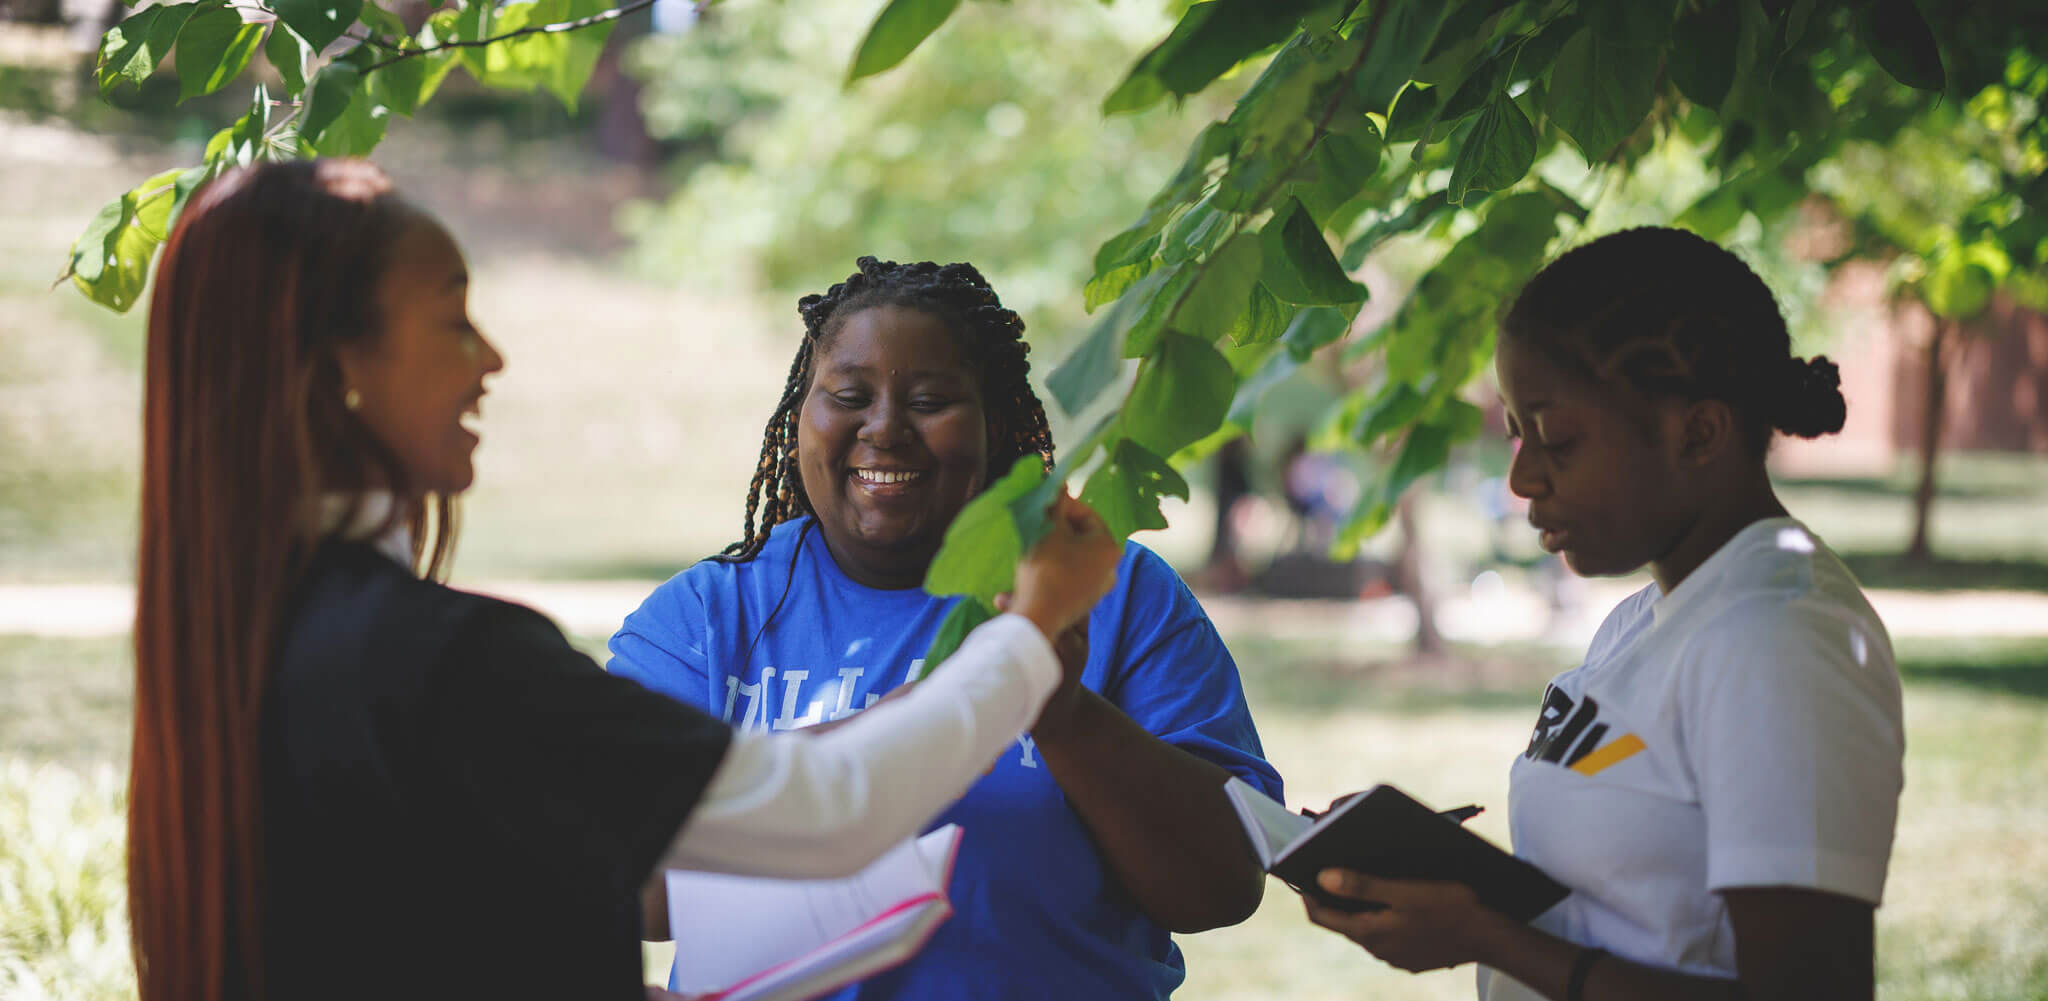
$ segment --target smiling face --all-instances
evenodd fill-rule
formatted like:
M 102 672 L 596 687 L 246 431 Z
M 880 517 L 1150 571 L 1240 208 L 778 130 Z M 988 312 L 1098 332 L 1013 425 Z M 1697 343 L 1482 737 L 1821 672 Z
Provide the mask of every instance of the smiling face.
M 805 493 L 833 556 L 847 575 L 868 586 L 894 588 L 918 586 L 951 521 L 985 483 L 988 449 L 987 425 L 978 373 L 965 356 L 958 339 L 937 316 L 912 308 L 881 304 L 852 314 L 813 346 L 812 378 L 798 417 L 798 464 Z
M 467 310 L 468 273 L 460 251 L 442 227 L 423 219 L 392 244 L 389 262 L 373 294 L 381 329 L 370 337 L 341 345 L 337 350 L 345 387 L 360 395 L 354 414 L 401 463 L 413 491 L 451 495 L 466 489 L 474 479 L 473 452 L 481 439 L 463 424 L 465 417 L 479 415 L 484 377 L 503 368 L 503 359 L 471 322 Z
M 1518 338 L 1502 336 L 1496 358 L 1496 371 L 1511 436 L 1519 437 L 1508 480 L 1510 491 L 1529 501 L 1529 518 L 1545 551 L 1560 553 L 1574 572 L 1590 576 L 1626 574 L 1666 555 L 1677 545 L 1696 516 L 1685 469 L 1675 450 L 1683 407 L 1649 402 L 1648 413 L 1631 413 Z

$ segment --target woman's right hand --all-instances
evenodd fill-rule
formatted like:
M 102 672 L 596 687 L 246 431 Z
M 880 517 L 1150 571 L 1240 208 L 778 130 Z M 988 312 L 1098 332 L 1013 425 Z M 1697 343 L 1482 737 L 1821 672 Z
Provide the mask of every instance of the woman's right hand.
M 1085 619 L 1097 601 L 1112 588 L 1123 551 L 1102 520 L 1091 508 L 1064 492 L 1050 511 L 1047 533 L 1020 562 L 1016 576 L 1016 585 L 1006 607 L 1032 621 L 1050 641 L 1055 643 L 1066 630 Z

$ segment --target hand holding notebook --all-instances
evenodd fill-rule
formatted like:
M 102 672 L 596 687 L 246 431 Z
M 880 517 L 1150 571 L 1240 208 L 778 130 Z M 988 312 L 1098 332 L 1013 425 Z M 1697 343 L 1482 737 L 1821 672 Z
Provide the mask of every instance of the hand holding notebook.
M 1384 878 L 1458 881 L 1474 889 L 1482 903 L 1522 922 L 1533 918 L 1563 898 L 1569 890 L 1532 865 L 1509 854 L 1459 825 L 1461 820 L 1437 813 L 1390 785 L 1381 785 L 1339 801 L 1326 813 L 1312 817 L 1297 814 L 1234 777 L 1224 787 L 1243 824 L 1252 849 L 1266 870 L 1325 907 L 1344 910 L 1370 909 L 1371 905 L 1330 895 L 1317 886 L 1317 874 L 1327 868 L 1349 869 Z

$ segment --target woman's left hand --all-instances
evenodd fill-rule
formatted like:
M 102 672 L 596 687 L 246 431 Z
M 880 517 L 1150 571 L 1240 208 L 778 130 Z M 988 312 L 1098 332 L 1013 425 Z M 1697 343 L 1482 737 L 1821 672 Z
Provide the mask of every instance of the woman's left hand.
M 1384 962 L 1412 973 L 1450 967 L 1478 959 L 1478 942 L 1495 913 L 1480 904 L 1473 890 L 1461 883 L 1382 879 L 1343 869 L 1331 869 L 1321 872 L 1317 883 L 1325 890 L 1337 896 L 1385 905 L 1385 909 L 1352 913 L 1322 906 L 1311 897 L 1303 896 L 1311 922 L 1344 935 Z

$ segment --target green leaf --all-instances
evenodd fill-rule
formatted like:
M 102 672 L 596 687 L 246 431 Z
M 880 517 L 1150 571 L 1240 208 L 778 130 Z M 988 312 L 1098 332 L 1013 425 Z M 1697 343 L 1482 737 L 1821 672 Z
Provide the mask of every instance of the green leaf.
M 1589 163 L 1601 163 L 1641 124 L 1652 104 L 1660 54 L 1655 48 L 1612 44 L 1596 31 L 1588 30 L 1573 35 L 1564 45 L 1554 65 L 1544 108 L 1552 121 L 1569 136 Z
M 1592 31 L 1612 45 L 1643 48 L 1661 48 L 1670 40 L 1675 4 L 1669 0 L 1581 0 L 1580 10 Z
M 1566 42 L 1578 35 L 1584 26 L 1584 21 L 1576 15 L 1567 15 L 1553 19 L 1522 43 L 1515 57 L 1515 75 L 1522 79 L 1536 79 L 1551 68 Z
M 1441 0 L 1387 0 L 1384 12 L 1375 12 L 1380 27 L 1371 40 L 1369 50 L 1352 82 L 1353 100 L 1360 109 L 1372 112 L 1384 112 L 1402 87 L 1412 80 L 1425 54 L 1431 51 L 1443 25 L 1454 6 Z
M 1285 308 L 1263 284 L 1254 283 L 1246 310 L 1224 333 L 1232 343 L 1240 346 L 1264 343 L 1277 339 L 1286 331 L 1292 310 Z
M 1165 459 L 1132 441 L 1126 439 L 1117 442 L 1106 463 L 1092 473 L 1079 498 L 1101 515 L 1114 538 L 1125 539 L 1136 531 L 1162 529 L 1168 526 L 1160 507 L 1160 497 L 1171 496 L 1186 500 L 1189 496 L 1189 484 Z
M 452 31 L 445 37 L 450 40 L 477 41 L 487 37 L 498 20 L 499 9 L 489 2 L 468 2 L 458 11 L 452 25 Z M 457 60 L 480 82 L 484 82 L 490 71 L 487 58 L 491 47 L 467 47 L 455 50 Z M 525 10 L 513 11 L 522 5 L 512 4 L 504 8 L 523 25 Z M 436 25 L 436 19 L 430 18 L 429 25 Z
M 1157 266 L 1156 260 L 1148 254 L 1134 263 L 1117 267 L 1090 280 L 1084 287 L 1084 309 L 1091 313 L 1105 303 L 1116 301 L 1140 280 L 1152 273 Z M 1156 246 L 1159 238 L 1156 234 L 1147 239 L 1147 246 Z
M 912 672 L 905 680 L 905 684 L 926 678 L 954 654 L 971 631 L 994 617 L 995 611 L 977 599 L 969 598 L 957 602 L 942 620 L 931 644 Z
M 574 113 L 616 22 L 608 22 L 553 34 L 560 40 L 559 52 L 547 68 L 542 83 L 563 105 L 569 112 Z M 567 0 L 558 18 L 562 22 L 576 21 L 608 10 L 610 0 Z
M 563 50 L 564 40 L 558 33 L 540 33 L 520 36 L 484 47 L 461 50 L 462 57 L 478 81 L 494 88 L 529 91 L 540 87 Z M 492 37 L 552 23 L 554 14 L 563 8 L 562 0 L 520 0 L 490 10 L 478 23 L 478 37 Z
M 1375 534 L 1385 526 L 1401 497 L 1417 479 L 1442 467 L 1448 459 L 1450 448 L 1456 439 L 1453 429 L 1431 423 L 1416 426 L 1409 435 L 1394 463 L 1364 496 L 1339 533 L 1339 547 L 1352 547 Z
M 238 76 L 255 54 L 262 40 L 262 25 L 245 23 L 238 12 L 222 7 L 211 7 L 192 14 L 178 35 L 175 49 L 181 101 L 217 90 Z
M 1465 77 L 1426 125 L 1420 140 L 1425 144 L 1432 143 L 1446 137 L 1454 126 L 1468 116 L 1481 111 L 1491 102 L 1500 97 L 1505 89 L 1500 79 L 1506 72 L 1508 67 L 1501 57 L 1494 57 Z M 1422 151 L 1417 150 L 1414 155 L 1419 160 Z
M 264 48 L 266 58 L 278 73 L 284 86 L 287 96 L 295 98 L 302 94 L 306 86 L 305 65 L 311 53 L 309 46 L 281 20 L 274 22 Z
M 1794 0 L 1784 12 L 1783 39 L 1782 50 L 1789 52 L 1803 39 L 1808 23 L 1816 5 L 1816 0 Z
M 1271 292 L 1282 300 L 1304 305 L 1342 305 L 1362 302 L 1366 297 L 1365 287 L 1351 280 L 1330 250 L 1318 225 L 1298 200 L 1290 200 L 1261 231 L 1262 279 Z
M 1094 274 L 1084 291 L 1085 309 L 1091 313 L 1102 304 L 1117 299 L 1133 284 L 1152 270 L 1153 261 L 1161 242 L 1159 227 L 1149 220 L 1111 238 L 1099 248 L 1094 259 Z
M 147 280 L 150 260 L 167 235 L 185 201 L 205 175 L 205 168 L 174 168 L 152 177 L 102 208 L 72 247 L 70 275 L 73 282 L 88 298 L 123 313 L 138 300 Z
M 1328 219 L 1365 189 L 1380 167 L 1383 149 L 1380 137 L 1370 129 L 1347 133 L 1325 134 L 1311 151 L 1309 165 L 1313 173 L 1313 180 L 1295 182 L 1293 192 L 1317 219 Z
M 1326 103 L 1330 96 L 1322 92 L 1323 84 L 1341 74 L 1348 61 L 1338 47 L 1320 45 L 1314 32 L 1301 32 L 1282 47 L 1236 103 L 1226 121 L 1245 145 L 1297 149 L 1313 130 L 1313 111 L 1320 96 Z M 1364 122 L 1364 115 L 1356 115 L 1353 121 Z
M 431 67 L 423 55 L 394 62 L 373 71 L 368 77 L 368 92 L 373 101 L 384 105 L 394 112 L 410 117 L 422 101 Z
M 1872 0 L 1855 13 L 1855 31 L 1881 67 L 1898 82 L 1917 89 L 1938 92 L 1945 87 L 1945 73 L 1939 50 L 1927 22 L 1911 0 Z
M 948 527 L 940 550 L 935 556 L 925 578 L 924 589 L 935 595 L 966 594 L 991 603 L 996 595 L 1010 590 L 1023 548 L 1010 504 L 1038 487 L 1045 473 L 1035 456 L 1024 456 L 1002 477 L 969 502 Z
M 1227 334 L 1238 323 L 1248 307 L 1252 289 L 1259 280 L 1261 256 L 1257 242 L 1241 234 L 1229 240 L 1213 254 L 1202 267 L 1184 303 L 1172 319 L 1172 327 L 1208 341 Z M 1161 454 L 1170 454 L 1174 450 L 1161 448 Z
M 269 123 L 270 106 L 266 89 L 260 85 L 256 88 L 248 111 L 231 125 L 219 131 L 209 140 L 205 152 L 205 160 L 209 167 L 217 168 L 223 165 L 246 166 L 261 156 Z
M 274 0 L 272 7 L 276 14 L 317 52 L 325 50 L 359 19 L 364 0 Z
M 1158 102 L 1170 93 L 1184 95 L 1198 92 L 1243 60 L 1294 35 L 1298 17 L 1312 5 L 1301 0 L 1212 0 L 1190 6 L 1166 38 L 1140 58 L 1103 105 L 1104 114 L 1137 111 Z
M 1675 32 L 1685 43 L 1671 47 L 1666 67 L 1672 81 L 1687 99 L 1702 106 L 1719 109 L 1728 95 L 1736 73 L 1742 32 L 1741 15 L 1736 0 L 1719 0 L 1682 16 Z
M 846 80 L 849 85 L 862 78 L 880 73 L 898 65 L 959 8 L 960 0 L 889 0 L 867 32 L 857 51 Z
M 1297 312 L 1281 336 L 1281 342 L 1288 352 L 1300 361 L 1306 361 L 1316 350 L 1342 339 L 1349 331 L 1353 316 L 1345 310 L 1328 307 L 1310 307 Z
M 1047 476 L 1023 496 L 1011 502 L 1010 511 L 1019 536 L 1020 552 L 1029 553 L 1051 528 L 1051 509 L 1065 489 L 1063 476 Z M 1041 461 L 1035 455 L 1028 455 L 1019 460 L 1037 463 Z
M 1154 72 L 1163 85 L 1172 93 L 1183 95 L 1199 92 L 1242 61 L 1295 35 L 1297 19 L 1313 4 L 1299 0 L 1218 0 L 1204 5 L 1213 11 L 1183 43 L 1163 56 Z
M 1226 415 L 1226 423 L 1248 431 L 1252 429 L 1259 405 L 1267 391 L 1293 375 L 1302 363 L 1302 359 L 1289 350 L 1275 350 L 1248 376 L 1242 379 L 1234 394 L 1230 407 Z
M 203 6 L 200 2 L 155 6 L 129 16 L 107 31 L 103 37 L 96 72 L 98 86 L 103 98 L 109 98 L 121 80 L 139 86 L 171 50 L 179 33 L 192 15 Z M 209 0 L 209 5 L 217 8 L 219 3 Z
M 1503 95 L 1492 101 L 1480 115 L 1459 150 L 1448 185 L 1447 196 L 1451 203 L 1463 204 L 1468 190 L 1497 191 L 1513 185 L 1524 177 L 1535 161 L 1536 137 L 1533 126 L 1517 104 Z
M 337 60 L 322 68 L 310 85 L 310 95 L 300 121 L 300 138 L 322 156 L 354 156 L 369 152 L 382 140 L 389 113 L 362 80 L 360 69 L 353 63 Z
M 1746 212 L 1741 193 L 1742 180 L 1738 179 L 1709 190 L 1679 214 L 1673 223 L 1678 227 L 1691 230 L 1710 240 L 1721 241 L 1739 225 Z
M 1547 194 L 1528 191 L 1489 201 L 1479 227 L 1462 238 L 1420 279 L 1392 322 L 1383 326 L 1383 363 L 1390 379 L 1422 386 L 1431 377 L 1447 391 L 1455 390 L 1484 364 L 1499 308 L 1541 264 L 1547 243 L 1556 235 L 1558 208 Z M 1369 337 L 1354 347 L 1372 343 Z
M 402 19 L 396 14 L 373 2 L 366 0 L 359 12 L 359 19 L 380 41 L 392 45 L 397 45 L 405 41 L 410 35 Z
M 1195 204 L 1171 222 L 1162 236 L 1160 247 L 1161 260 L 1167 264 L 1176 264 L 1205 256 L 1215 251 L 1220 241 L 1229 235 L 1231 214 L 1217 207 L 1214 195 Z
M 1422 229 L 1439 213 L 1449 208 L 1450 204 L 1446 192 L 1437 191 L 1409 203 L 1402 210 L 1376 222 L 1348 244 L 1339 263 L 1348 270 L 1362 266 L 1366 257 L 1384 241 L 1398 235 Z
M 1359 448 L 1370 448 L 1382 437 L 1412 423 L 1427 410 L 1432 401 L 1431 395 L 1405 382 L 1390 382 L 1367 402 L 1350 429 L 1350 438 Z
M 434 11 L 415 39 L 424 48 L 433 48 L 458 39 L 463 12 L 450 8 Z M 447 75 L 460 61 L 458 49 L 431 53 L 414 59 L 427 65 L 415 107 L 429 101 Z
M 1497 30 L 1511 5 L 1497 0 L 1464 0 L 1448 17 L 1439 31 L 1435 42 L 1416 71 L 1414 80 L 1433 84 L 1452 83 L 1469 69 L 1494 39 Z
M 1417 84 L 1403 90 L 1388 116 L 1386 136 L 1389 142 L 1415 142 L 1421 139 L 1427 126 L 1435 120 L 1445 94 L 1443 88 Z
M 1062 360 L 1046 379 L 1047 388 L 1067 415 L 1076 416 L 1094 401 L 1102 391 L 1115 382 L 1122 369 L 1124 334 L 1131 320 L 1147 311 L 1170 276 L 1170 271 L 1156 271 L 1148 275 L 1115 301 L 1115 305 L 1097 320 L 1088 337 Z
M 1165 331 L 1168 317 L 1180 304 L 1184 295 L 1196 279 L 1197 268 L 1185 265 L 1171 265 L 1161 268 L 1147 279 L 1157 276 L 1162 283 L 1150 297 L 1150 301 L 1125 333 L 1122 348 L 1124 357 L 1133 358 L 1149 355 L 1157 345 L 1159 336 Z
M 1964 320 L 1974 317 L 1986 307 L 1996 286 L 1995 278 L 1989 270 L 1962 252 L 1951 250 L 1936 258 L 1929 273 L 1920 283 L 1921 296 L 1935 316 L 1950 320 Z
M 1226 417 L 1236 386 L 1236 377 L 1227 359 L 1207 340 L 1169 332 L 1162 337 L 1156 353 L 1145 362 L 1122 412 L 1122 425 L 1125 435 L 1157 454 L 1169 455 L 1211 433 Z

